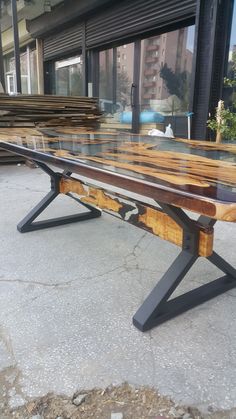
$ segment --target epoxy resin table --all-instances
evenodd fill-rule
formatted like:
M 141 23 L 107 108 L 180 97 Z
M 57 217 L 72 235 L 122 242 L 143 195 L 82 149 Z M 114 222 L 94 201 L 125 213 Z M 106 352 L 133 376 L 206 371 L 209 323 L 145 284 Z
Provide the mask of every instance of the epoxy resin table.
M 87 133 L 75 128 L 61 128 L 52 129 L 8 128 L 0 130 L 0 147 L 34 160 L 51 178 L 51 190 L 42 200 L 18 225 L 18 229 L 21 233 L 83 220 L 100 216 L 103 210 L 162 238 L 182 247 L 182 251 L 154 288 L 133 317 L 133 323 L 138 329 L 145 331 L 236 286 L 236 270 L 213 250 L 213 226 L 217 220 L 236 222 L 236 146 L 228 144 L 217 145 L 213 143 L 183 140 L 171 140 L 163 138 L 104 132 Z M 175 298 L 169 298 L 199 256 L 204 257 L 223 271 L 224 276 Z M 38 216 L 56 197 L 60 193 L 66 194 L 87 208 L 87 212 L 43 221 L 34 221 Z M 194 211 L 200 215 L 197 221 L 193 220 L 184 210 Z M 59 167 L 63 171 L 55 172 L 47 164 Z M 133 193 L 138 194 L 138 199 L 134 199 Z M 76 178 L 71 176 L 76 173 Z

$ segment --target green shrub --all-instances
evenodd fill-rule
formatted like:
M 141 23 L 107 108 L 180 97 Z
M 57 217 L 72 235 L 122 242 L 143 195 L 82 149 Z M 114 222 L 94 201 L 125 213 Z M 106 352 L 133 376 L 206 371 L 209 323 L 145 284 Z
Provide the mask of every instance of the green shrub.
M 232 139 L 236 140 L 236 113 L 232 112 L 228 109 L 223 109 L 217 114 L 221 116 L 220 117 L 221 122 L 219 123 L 217 122 L 216 115 L 215 117 L 208 120 L 207 123 L 208 128 L 215 132 L 220 132 L 220 133 L 224 139 Z

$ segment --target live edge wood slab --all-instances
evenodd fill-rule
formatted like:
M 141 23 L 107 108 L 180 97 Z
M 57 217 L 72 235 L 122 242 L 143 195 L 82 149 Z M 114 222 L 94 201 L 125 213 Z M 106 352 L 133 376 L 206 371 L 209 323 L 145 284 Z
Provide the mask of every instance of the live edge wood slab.
M 161 210 L 150 205 L 141 204 L 133 199 L 132 202 L 128 201 L 117 194 L 116 196 L 108 193 L 104 190 L 88 186 L 77 180 L 65 179 L 61 179 L 60 184 L 60 192 L 66 194 L 70 192 L 75 192 L 79 196 L 81 201 L 95 206 L 110 213 L 114 213 L 125 221 L 148 231 L 161 238 L 179 246 L 182 246 L 183 242 L 183 229 L 170 217 Z M 213 250 L 213 228 L 201 226 L 199 237 L 199 247 L 198 252 L 200 256 L 206 257 L 211 255 Z
M 213 225 L 218 220 L 236 222 L 236 145 L 172 139 L 96 131 L 90 132 L 80 128 L 57 127 L 52 129 L 46 128 L 39 129 L 29 128 L 0 128 L 0 147 L 33 160 L 51 177 L 51 190 L 46 196 L 18 225 L 19 231 L 25 232 L 101 216 L 101 209 L 118 217 L 163 239 L 182 247 L 180 254 L 134 316 L 134 325 L 143 331 L 147 330 L 180 313 L 222 293 L 236 285 L 236 270 L 213 251 Z M 193 264 L 199 256 L 205 257 L 225 273 L 223 277 L 169 301 L 170 296 Z M 86 207 L 90 212 L 38 222 L 33 221 L 59 193 L 67 194 Z M 198 220 L 194 220 L 187 215 L 184 210 L 189 210 L 201 215 Z M 63 172 L 54 172 L 47 164 L 59 167 Z M 72 177 L 73 172 L 77 177 Z

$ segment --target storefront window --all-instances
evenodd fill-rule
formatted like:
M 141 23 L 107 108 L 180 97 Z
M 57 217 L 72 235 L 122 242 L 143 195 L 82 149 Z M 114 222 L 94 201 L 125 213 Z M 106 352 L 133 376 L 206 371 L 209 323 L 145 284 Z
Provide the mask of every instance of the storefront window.
M 22 93 L 25 94 L 38 93 L 37 80 L 36 50 L 34 46 L 28 46 L 21 49 L 20 54 L 21 81 Z M 4 58 L 5 69 L 6 79 L 6 88 L 8 93 L 13 94 L 17 92 L 16 84 L 15 63 L 15 59 L 13 53 L 12 53 L 5 57 Z
M 224 81 L 223 98 L 225 102 L 225 107 L 229 108 L 235 112 L 236 110 L 236 3 L 234 3 L 234 7 L 231 33 L 230 42 L 229 54 L 228 58 L 227 73 Z
M 176 125 L 183 125 L 182 135 L 185 135 L 185 131 L 184 124 L 187 128 L 187 122 L 185 113 L 189 111 L 190 86 L 191 80 L 193 54 L 194 34 L 194 26 L 191 26 L 142 40 L 141 45 L 141 61 L 140 84 L 140 98 L 141 112 L 155 112 L 165 117 L 165 125 L 170 121 L 175 132 L 181 128 Z
M 186 136 L 188 124 L 186 113 L 189 112 L 190 90 L 192 71 L 193 51 L 195 27 L 191 26 L 174 31 L 150 37 L 142 40 L 140 55 L 135 58 L 141 70 L 134 69 L 134 52 L 139 55 L 138 49 L 134 49 L 134 42 L 99 52 L 99 95 L 101 110 L 105 113 L 107 123 L 111 122 L 114 127 L 120 128 L 119 123 L 122 128 L 131 128 L 133 114 L 139 109 L 139 124 L 142 131 L 147 131 L 151 128 L 158 128 L 171 123 L 175 134 Z M 138 103 L 130 103 L 136 101 L 138 95 L 134 93 L 136 86 L 134 82 L 134 72 L 140 74 L 139 83 L 139 98 Z
M 81 54 L 77 56 L 55 62 L 55 89 L 54 93 L 58 95 L 74 96 L 78 96 L 83 94 L 83 89 L 82 66 L 82 59 Z

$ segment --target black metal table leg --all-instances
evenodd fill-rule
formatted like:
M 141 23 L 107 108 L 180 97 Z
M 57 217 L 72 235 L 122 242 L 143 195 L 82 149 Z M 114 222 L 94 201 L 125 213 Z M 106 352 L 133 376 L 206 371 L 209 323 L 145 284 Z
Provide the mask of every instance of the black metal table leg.
M 133 323 L 140 331 L 146 331 L 178 314 L 178 312 L 172 310 L 167 313 L 165 309 L 165 303 L 174 291 L 198 257 L 186 251 L 182 251 L 152 291 L 133 317 Z
M 77 214 L 62 217 L 54 218 L 47 220 L 38 221 L 34 221 L 54 199 L 58 196 L 60 192 L 59 187 L 59 183 L 63 175 L 63 174 L 54 172 L 53 170 L 43 163 L 39 162 L 36 162 L 38 166 L 50 176 L 51 180 L 51 190 L 27 215 L 18 225 L 17 228 L 19 232 L 23 233 L 42 229 L 66 224 L 90 219 L 100 217 L 102 212 L 97 208 L 85 203 L 74 197 L 68 193 L 67 195 L 72 197 L 79 203 L 88 209 L 89 211 Z M 64 175 L 68 175 L 68 172 L 64 174 Z
M 25 232 L 32 231 L 37 229 L 36 227 L 37 223 L 33 223 L 34 219 L 36 219 L 47 206 L 57 197 L 58 193 L 52 190 L 51 190 L 23 219 L 17 226 L 18 231 L 22 233 Z
M 180 314 L 205 302 L 235 287 L 236 287 L 236 270 L 227 262 L 214 251 L 207 259 L 213 264 L 223 271 L 226 275 L 179 296 L 168 300 L 188 271 L 195 262 L 199 256 L 198 253 L 199 233 L 200 223 L 206 227 L 212 227 L 216 221 L 202 215 L 198 220 L 197 223 L 192 220 L 180 209 L 164 204 L 160 204 L 167 214 L 171 216 L 183 229 L 183 250 L 178 256 L 164 275 L 154 288 L 133 317 L 133 323 L 140 331 L 146 331 Z
M 221 270 L 235 279 L 236 279 L 236 269 L 231 265 L 215 252 L 213 251 L 212 255 L 207 258 L 208 260 Z

